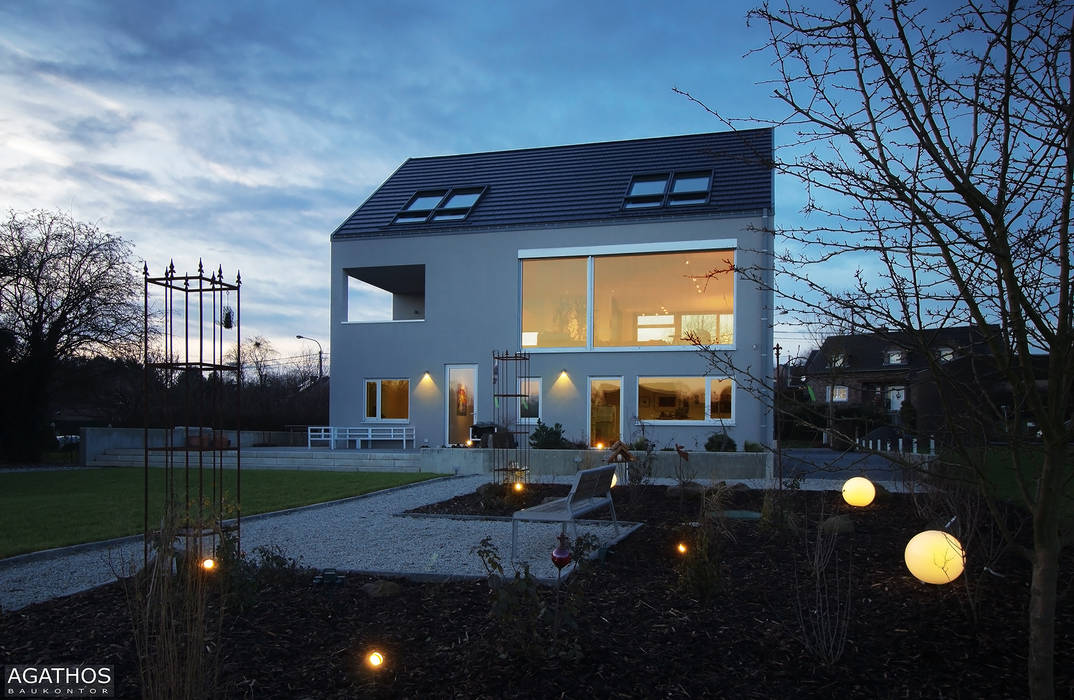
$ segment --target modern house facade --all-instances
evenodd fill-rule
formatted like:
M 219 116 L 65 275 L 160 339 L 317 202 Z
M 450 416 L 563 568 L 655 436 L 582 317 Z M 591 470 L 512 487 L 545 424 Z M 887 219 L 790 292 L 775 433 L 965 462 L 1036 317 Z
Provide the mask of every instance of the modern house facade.
M 417 446 L 465 445 L 472 425 L 495 417 L 493 352 L 528 353 L 528 372 L 514 379 L 519 399 L 513 427 L 561 423 L 568 438 L 595 446 L 645 436 L 660 446 L 678 443 L 697 450 L 713 432 L 726 432 L 738 442 L 770 443 L 772 426 L 769 402 L 746 391 L 745 378 L 714 373 L 689 339 L 696 337 L 760 376 L 772 376 L 772 296 L 735 270 L 770 266 L 773 209 L 772 130 L 754 130 L 412 159 L 405 161 L 332 235 L 331 422 L 333 426 L 413 426 Z

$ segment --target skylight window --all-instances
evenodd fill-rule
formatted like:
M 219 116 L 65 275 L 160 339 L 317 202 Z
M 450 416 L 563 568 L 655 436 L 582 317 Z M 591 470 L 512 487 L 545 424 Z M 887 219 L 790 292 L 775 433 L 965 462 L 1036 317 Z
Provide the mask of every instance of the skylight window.
M 418 191 L 395 217 L 392 223 L 418 223 L 452 221 L 464 220 L 484 193 L 487 188 L 482 187 L 446 189 Z
M 706 203 L 708 200 L 712 176 L 711 171 L 683 172 L 639 175 L 633 178 L 624 201 L 624 208 L 630 209 L 649 208 Z

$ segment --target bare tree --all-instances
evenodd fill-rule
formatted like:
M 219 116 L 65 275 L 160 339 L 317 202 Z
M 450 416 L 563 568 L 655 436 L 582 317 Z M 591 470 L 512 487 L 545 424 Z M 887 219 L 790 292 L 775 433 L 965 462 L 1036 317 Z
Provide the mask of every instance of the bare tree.
M 1074 539 L 1069 502 L 1074 474 L 1070 450 L 1074 354 L 1070 220 L 1074 179 L 1074 5 L 1057 0 L 966 0 L 955 9 L 906 0 L 875 3 L 835 0 L 827 3 L 764 5 L 748 14 L 770 30 L 766 48 L 778 73 L 773 94 L 790 112 L 778 125 L 792 142 L 781 150 L 775 169 L 798 180 L 808 194 L 803 223 L 778 232 L 787 246 L 774 260 L 782 305 L 801 317 L 814 316 L 874 333 L 890 328 L 919 339 L 916 348 L 930 357 L 930 370 L 947 390 L 940 395 L 949 429 L 968 419 L 1006 435 L 1011 470 L 1032 520 L 1032 546 L 1013 545 L 1032 563 L 1029 611 L 1028 682 L 1032 698 L 1054 698 L 1054 626 L 1060 554 Z M 928 347 L 926 329 L 967 324 L 979 328 L 989 349 L 990 359 L 959 378 Z M 961 430 L 961 461 L 985 476 L 984 452 Z M 1015 426 L 1030 417 L 1036 423 L 1040 444 L 1030 451 Z M 1009 386 L 1009 406 L 990 399 L 983 387 L 988 380 Z M 761 283 L 772 270 L 739 270 Z M 709 353 L 715 364 L 734 364 L 734 356 Z M 1044 456 L 1038 467 L 1023 460 L 1033 451 Z M 710 110 L 733 129 L 738 123 Z
M 58 360 L 84 354 L 96 353 L 132 357 L 136 351 L 141 327 L 141 305 L 136 302 L 138 279 L 130 262 L 131 246 L 126 241 L 91 224 L 74 221 L 68 214 L 47 211 L 13 212 L 0 225 L 0 256 L 3 272 L 0 282 L 0 324 L 10 345 L 3 366 L 5 393 L 11 399 L 4 401 L 3 450 L 12 459 L 36 459 L 51 437 L 48 422 L 48 392 Z
M 257 335 L 242 341 L 241 355 L 243 363 L 242 373 L 252 372 L 256 384 L 260 389 L 266 386 L 268 379 L 278 353 L 273 347 L 270 341 L 263 336 Z M 226 354 L 227 361 L 234 363 L 237 358 L 233 349 Z

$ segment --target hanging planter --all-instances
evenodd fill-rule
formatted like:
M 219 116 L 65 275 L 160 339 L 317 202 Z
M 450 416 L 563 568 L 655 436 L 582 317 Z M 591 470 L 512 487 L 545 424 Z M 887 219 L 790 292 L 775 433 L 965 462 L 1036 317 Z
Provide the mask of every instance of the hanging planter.
M 221 323 L 225 329 L 231 329 L 234 325 L 234 311 L 229 305 L 222 308 Z

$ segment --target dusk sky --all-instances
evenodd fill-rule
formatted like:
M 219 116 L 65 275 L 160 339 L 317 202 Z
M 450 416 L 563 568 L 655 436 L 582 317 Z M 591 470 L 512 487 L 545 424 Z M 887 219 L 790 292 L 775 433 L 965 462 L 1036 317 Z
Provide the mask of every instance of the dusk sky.
M 265 335 L 283 356 L 305 349 L 296 333 L 318 338 L 329 351 L 329 235 L 407 157 L 651 137 L 724 130 L 718 121 L 672 89 L 681 88 L 730 116 L 775 118 L 782 112 L 762 81 L 774 77 L 769 54 L 743 55 L 764 43 L 766 28 L 746 25 L 747 3 L 683 2 L 660 6 L 639 2 L 537 2 L 339 2 L 309 3 L 181 2 L 35 2 L 16 0 L 0 4 L 0 208 L 23 211 L 35 208 L 62 210 L 134 242 L 136 256 L 158 275 L 172 258 L 179 272 L 195 272 L 199 256 L 231 280 L 242 271 L 243 335 Z M 777 217 L 796 214 L 801 200 L 777 178 Z M 803 344 L 801 336 L 777 332 L 783 345 Z

